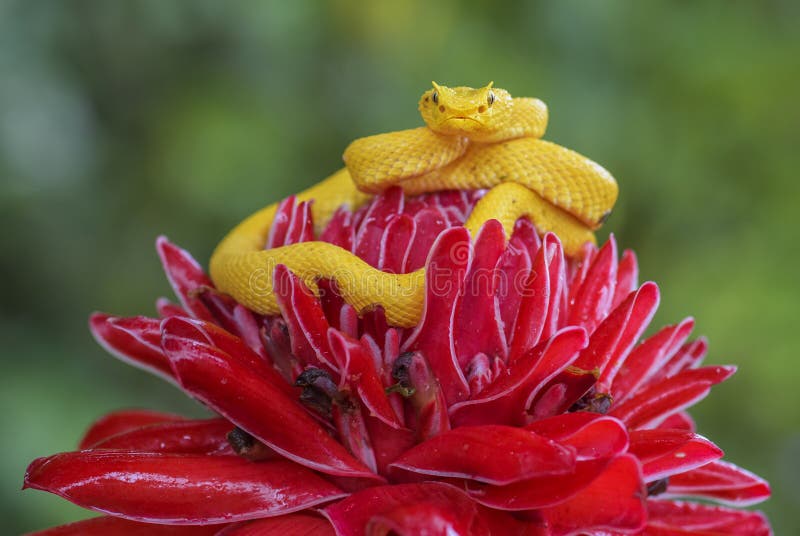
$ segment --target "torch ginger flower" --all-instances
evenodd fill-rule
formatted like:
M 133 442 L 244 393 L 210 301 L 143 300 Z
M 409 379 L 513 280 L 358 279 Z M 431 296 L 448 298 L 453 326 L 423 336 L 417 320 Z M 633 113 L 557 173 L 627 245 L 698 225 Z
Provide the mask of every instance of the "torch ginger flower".
M 520 219 L 509 241 L 498 221 L 489 221 L 474 238 L 461 226 L 482 192 L 444 192 L 408 198 L 395 187 L 353 213 L 341 208 L 317 238 L 345 248 L 381 270 L 402 274 L 426 266 L 426 298 L 421 323 L 409 330 L 390 327 L 381 308 L 359 316 L 328 281 L 320 281 L 317 297 L 283 265 L 273 269 L 280 316 L 258 316 L 218 291 L 190 255 L 161 237 L 156 246 L 179 304 L 158 300 L 158 318 L 93 315 L 89 325 L 98 342 L 120 359 L 164 377 L 215 412 L 215 417 L 201 420 L 144 410 L 116 411 L 99 420 L 87 432 L 77 450 L 34 460 L 25 475 L 25 486 L 55 493 L 76 504 L 108 515 L 44 531 L 38 534 L 288 535 L 461 535 L 772 534 L 763 514 L 729 507 L 752 505 L 770 496 L 767 482 L 721 458 L 721 449 L 698 433 L 686 410 L 736 370 L 729 366 L 699 366 L 708 348 L 704 338 L 688 341 L 694 320 L 686 319 L 640 341 L 659 303 L 656 284 L 638 284 L 636 257 L 628 250 L 619 257 L 613 236 L 601 249 L 588 244 L 578 258 L 566 259 L 556 235 L 539 236 L 530 221 Z M 284 200 L 265 248 L 316 239 L 308 204 Z M 708 499 L 724 506 L 675 499 Z

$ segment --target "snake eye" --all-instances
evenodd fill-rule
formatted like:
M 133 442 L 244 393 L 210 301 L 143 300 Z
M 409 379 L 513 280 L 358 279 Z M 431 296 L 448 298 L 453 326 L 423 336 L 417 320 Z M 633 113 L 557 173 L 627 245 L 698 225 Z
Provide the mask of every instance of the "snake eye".
M 432 98 L 433 102 L 438 104 L 439 99 L 438 98 L 438 91 L 434 91 L 432 95 Z
M 490 106 L 495 102 L 496 98 L 495 94 L 491 91 L 488 92 L 487 101 L 488 105 Z

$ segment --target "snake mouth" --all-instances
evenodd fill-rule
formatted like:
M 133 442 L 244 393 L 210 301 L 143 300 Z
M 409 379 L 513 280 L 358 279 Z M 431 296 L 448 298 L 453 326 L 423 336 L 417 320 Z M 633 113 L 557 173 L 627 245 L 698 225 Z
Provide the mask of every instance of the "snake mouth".
M 447 123 L 459 125 L 463 125 L 467 123 L 474 123 L 482 127 L 485 125 L 482 122 L 472 117 L 466 116 L 450 116 L 443 121 L 443 123 Z

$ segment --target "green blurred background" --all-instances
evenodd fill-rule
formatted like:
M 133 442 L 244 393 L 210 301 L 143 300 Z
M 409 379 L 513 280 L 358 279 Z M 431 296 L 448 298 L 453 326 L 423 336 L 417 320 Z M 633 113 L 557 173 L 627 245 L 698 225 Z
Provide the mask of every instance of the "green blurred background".
M 628 2 L 624 1 L 490 2 L 337 0 L 333 2 L 91 1 L 1 1 L 0 9 L 0 275 L 2 281 L 0 391 L 2 441 L 0 503 L 3 532 L 16 533 L 83 517 L 85 512 L 45 493 L 19 490 L 26 465 L 34 457 L 74 448 L 82 430 L 103 412 L 133 405 L 198 414 L 200 410 L 171 387 L 108 356 L 90 340 L 85 319 L 94 308 L 123 314 L 152 313 L 155 297 L 170 294 L 153 249 L 154 237 L 163 232 L 205 262 L 220 236 L 247 213 L 321 179 L 341 164 L 340 153 L 350 140 L 368 134 L 419 125 L 415 102 L 432 79 L 451 85 L 483 85 L 491 79 L 514 95 L 539 96 L 550 106 L 551 120 L 547 138 L 588 155 L 610 169 L 621 185 L 621 199 L 606 228 L 639 254 L 643 278 L 659 281 L 664 296 L 656 324 L 674 322 L 691 313 L 711 342 L 710 363 L 738 363 L 740 372 L 694 411 L 702 432 L 721 444 L 730 459 L 770 479 L 775 497 L 764 505 L 779 534 L 800 534 L 800 376 L 797 372 L 798 241 L 800 108 L 800 13 L 797 2 Z

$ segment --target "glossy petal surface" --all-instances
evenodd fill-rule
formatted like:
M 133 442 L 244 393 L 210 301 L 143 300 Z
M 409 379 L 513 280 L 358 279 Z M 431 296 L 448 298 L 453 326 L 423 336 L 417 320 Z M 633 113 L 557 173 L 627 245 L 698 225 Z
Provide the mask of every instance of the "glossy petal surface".
M 334 526 L 339 536 L 361 536 L 369 534 L 387 534 L 377 530 L 381 528 L 400 528 L 403 534 L 414 534 L 409 529 L 423 527 L 432 513 L 431 523 L 438 529 L 433 534 L 474 535 L 487 534 L 480 526 L 478 508 L 464 493 L 449 485 L 434 483 L 425 483 L 375 487 L 361 491 L 324 509 L 325 514 Z
M 723 453 L 721 449 L 705 438 L 696 434 L 680 430 L 641 430 L 631 432 L 631 439 L 630 452 L 636 456 L 643 465 L 642 470 L 646 482 L 669 477 L 707 464 L 722 457 Z
M 120 433 L 92 445 L 93 449 L 110 449 L 149 452 L 197 454 L 234 454 L 229 444 L 226 435 L 235 427 L 225 419 L 209 419 L 207 420 L 185 420 L 174 422 L 157 423 Z
M 220 529 L 220 525 L 190 526 L 159 525 L 134 521 L 110 516 L 101 516 L 27 534 L 27 536 L 155 536 L 209 536 L 216 535 Z
M 372 473 L 353 457 L 320 426 L 296 401 L 291 399 L 279 388 L 266 381 L 246 364 L 208 344 L 200 333 L 187 331 L 185 321 L 172 318 L 165 321 L 163 345 L 182 387 L 226 417 L 231 421 L 288 458 L 323 472 L 344 476 L 371 477 Z
M 638 462 L 633 456 L 625 455 L 614 460 L 599 477 L 569 500 L 556 506 L 543 511 L 543 515 L 553 536 L 558 536 L 593 530 L 606 530 L 627 533 L 634 533 L 642 528 L 647 520 L 645 498 L 646 494 L 641 481 Z
M 747 506 L 761 502 L 770 496 L 770 488 L 768 483 L 756 475 L 729 462 L 715 461 L 690 471 L 673 476 L 670 480 L 666 496 L 697 496 L 712 499 L 727 504 L 737 506 Z
M 289 513 L 344 496 L 339 489 L 301 466 L 287 461 L 249 462 L 239 457 L 145 453 L 118 451 L 79 451 L 37 459 L 29 467 L 25 480 L 26 487 L 49 491 L 81 506 L 132 520 L 176 524 L 213 524 Z
M 147 425 L 185 420 L 179 415 L 140 409 L 114 411 L 102 417 L 92 424 L 79 443 L 79 449 L 86 449 L 99 442 L 121 433 L 128 432 Z
M 269 536 L 273 535 L 284 536 L 334 536 L 334 530 L 332 526 L 326 519 L 306 514 L 291 514 L 278 517 L 239 523 L 229 526 L 219 531 L 215 536 Z
M 768 536 L 773 534 L 768 522 L 762 512 L 752 511 L 735 510 L 716 506 L 676 501 L 648 500 L 648 506 L 649 520 L 647 534 L 652 534 L 657 536 L 699 534 L 754 536 Z
M 409 450 L 392 464 L 393 468 L 440 477 L 466 478 L 497 485 L 502 485 L 539 476 L 568 473 L 574 468 L 575 456 L 571 450 L 533 432 L 518 428 L 494 425 L 472 427 L 466 426 L 445 432 Z

